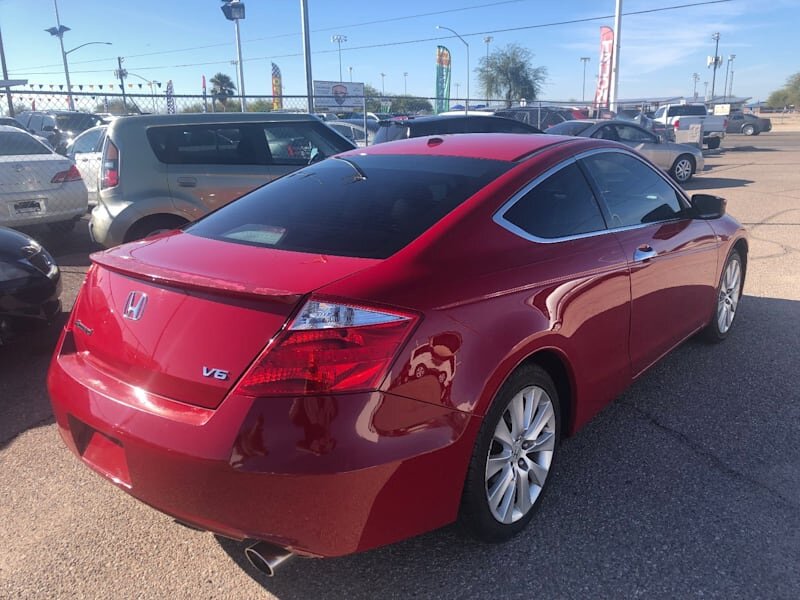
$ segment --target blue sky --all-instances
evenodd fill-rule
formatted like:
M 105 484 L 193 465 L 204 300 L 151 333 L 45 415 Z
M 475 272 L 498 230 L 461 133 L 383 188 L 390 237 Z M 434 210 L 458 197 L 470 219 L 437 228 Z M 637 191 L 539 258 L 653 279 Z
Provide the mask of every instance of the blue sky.
M 494 37 L 489 50 L 516 42 L 534 53 L 534 65 L 547 67 L 548 77 L 542 98 L 553 100 L 580 100 L 582 92 L 582 56 L 588 56 L 586 98 L 593 96 L 601 25 L 613 26 L 613 18 L 555 25 L 549 24 L 614 15 L 614 0 L 454 0 L 393 2 L 309 0 L 313 78 L 336 81 L 339 70 L 338 53 L 330 37 L 337 33 L 349 38 L 342 46 L 342 63 L 345 81 L 352 66 L 353 79 L 381 88 L 383 72 L 386 93 L 408 93 L 423 96 L 434 96 L 435 49 L 438 42 L 450 47 L 453 59 L 453 82 L 465 94 L 466 60 L 464 43 L 435 28 L 438 23 L 456 30 L 470 43 L 472 70 L 486 51 L 485 35 Z M 713 54 L 712 32 L 720 32 L 720 56 L 734 55 L 734 93 L 762 100 L 800 69 L 797 25 L 800 15 L 800 0 L 734 0 L 727 2 L 623 17 L 622 23 L 619 98 L 692 94 L 692 72 L 701 75 L 697 90 L 702 96 L 704 80 L 711 82 L 711 71 L 706 68 L 706 56 Z M 130 77 L 129 82 L 174 80 L 176 94 L 199 94 L 201 77 L 221 71 L 235 79 L 234 25 L 223 18 L 218 0 L 155 1 L 58 0 L 61 22 L 72 29 L 64 35 L 66 49 L 91 41 L 110 41 L 113 46 L 91 45 L 69 54 L 72 85 L 112 84 L 117 56 L 125 56 L 125 67 L 142 78 Z M 248 94 L 270 94 L 270 62 L 277 62 L 283 73 L 285 94 L 305 93 L 299 0 L 246 0 L 247 18 L 241 22 L 246 90 Z M 10 77 L 27 79 L 34 84 L 64 84 L 58 41 L 42 30 L 56 25 L 52 0 L 0 0 L 0 17 Z M 624 0 L 622 12 L 636 12 L 689 3 L 693 0 Z M 472 97 L 481 97 L 474 71 L 471 76 Z M 726 69 L 718 70 L 716 91 L 721 92 Z

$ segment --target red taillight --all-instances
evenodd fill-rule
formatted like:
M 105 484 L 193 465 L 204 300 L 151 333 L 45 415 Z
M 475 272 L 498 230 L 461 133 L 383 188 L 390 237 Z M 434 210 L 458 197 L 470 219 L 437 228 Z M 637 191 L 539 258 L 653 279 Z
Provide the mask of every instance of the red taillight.
M 81 175 L 76 166 L 72 164 L 68 170 L 59 172 L 55 174 L 51 180 L 51 183 L 56 183 L 58 184 L 73 181 L 78 181 L 82 179 Z
M 680 121 L 681 120 L 676 120 L 673 122 L 673 126 L 676 131 L 679 129 Z
M 101 169 L 101 182 L 100 187 L 103 189 L 114 187 L 119 184 L 119 151 L 115 144 L 108 138 L 104 147 Z
M 293 322 L 265 351 L 238 385 L 236 392 L 248 396 L 295 394 L 299 395 L 373 390 L 379 386 L 398 351 L 417 321 L 416 315 L 348 304 L 330 303 L 313 299 L 308 301 Z

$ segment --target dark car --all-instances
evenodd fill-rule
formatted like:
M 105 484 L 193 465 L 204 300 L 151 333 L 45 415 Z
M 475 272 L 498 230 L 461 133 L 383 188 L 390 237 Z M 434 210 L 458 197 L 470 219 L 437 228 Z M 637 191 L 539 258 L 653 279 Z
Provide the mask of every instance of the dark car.
M 39 321 L 48 321 L 61 311 L 59 298 L 61 290 L 60 271 L 52 257 L 38 242 L 21 232 L 0 226 L 0 346 L 8 341 L 23 325 Z
M 758 117 L 754 115 L 740 112 L 734 112 L 729 115 L 726 133 L 740 133 L 749 136 L 758 135 L 762 132 L 766 132 L 771 131 L 772 127 L 771 120 L 767 118 Z
M 562 122 L 575 119 L 575 115 L 572 109 L 559 107 L 541 106 L 517 106 L 496 111 L 494 115 L 502 117 L 514 119 L 539 128 L 545 130 Z
M 128 494 L 188 525 L 255 544 L 246 550 L 254 564 L 269 573 L 292 554 L 326 558 L 364 551 L 459 521 L 480 540 L 500 542 L 520 533 L 534 516 L 559 459 L 559 439 L 577 430 L 668 352 L 703 329 L 707 340 L 721 342 L 735 326 L 746 270 L 748 241 L 740 224 L 725 213 L 725 200 L 708 194 L 687 195 L 661 171 L 630 148 L 606 140 L 549 135 L 467 134 L 409 139 L 348 151 L 288 174 L 241 197 L 183 229 L 96 254 L 53 356 L 47 383 L 62 440 L 80 460 Z M 680 387 L 686 373 L 660 368 L 657 378 Z M 704 358 L 726 359 L 720 350 Z M 612 460 L 607 469 L 625 469 Z
M 44 137 L 58 153 L 63 153 L 71 140 L 84 131 L 91 128 L 104 123 L 103 118 L 96 114 L 73 111 L 22 111 L 16 118 L 26 129 L 35 135 Z
M 481 115 L 469 114 L 467 115 L 444 115 L 427 117 L 396 119 L 381 122 L 373 140 L 375 144 L 403 139 L 435 135 L 466 133 L 521 133 L 525 134 L 542 133 L 541 129 L 510 119 L 489 115 Z

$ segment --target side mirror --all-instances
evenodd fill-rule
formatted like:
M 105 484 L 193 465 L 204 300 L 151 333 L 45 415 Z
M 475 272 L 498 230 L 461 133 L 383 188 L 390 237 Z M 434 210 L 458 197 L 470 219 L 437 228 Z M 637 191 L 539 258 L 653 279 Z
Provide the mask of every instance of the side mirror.
M 691 203 L 694 209 L 697 218 L 709 220 L 721 218 L 725 214 L 727 201 L 723 198 L 718 196 L 707 194 L 694 194 L 691 198 Z
M 51 132 L 55 131 L 55 127 L 51 125 L 44 125 L 42 129 L 42 131 L 47 132 Z

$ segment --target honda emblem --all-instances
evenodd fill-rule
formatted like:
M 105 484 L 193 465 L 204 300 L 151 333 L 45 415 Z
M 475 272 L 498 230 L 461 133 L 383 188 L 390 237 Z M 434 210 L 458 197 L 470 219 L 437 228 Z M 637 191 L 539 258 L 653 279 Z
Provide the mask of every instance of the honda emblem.
M 136 321 L 140 320 L 143 315 L 145 307 L 147 303 L 147 294 L 136 291 L 131 291 L 128 296 L 126 302 L 123 312 L 123 317 L 130 320 Z

